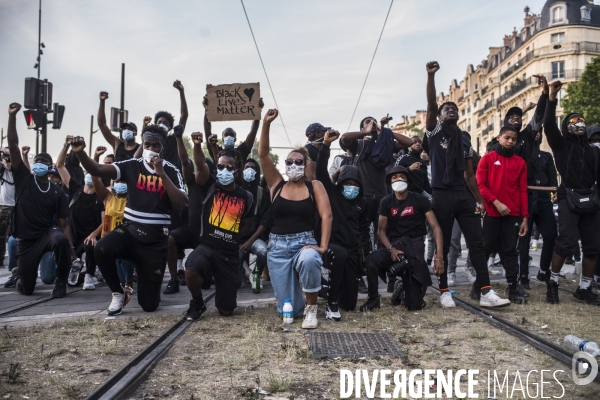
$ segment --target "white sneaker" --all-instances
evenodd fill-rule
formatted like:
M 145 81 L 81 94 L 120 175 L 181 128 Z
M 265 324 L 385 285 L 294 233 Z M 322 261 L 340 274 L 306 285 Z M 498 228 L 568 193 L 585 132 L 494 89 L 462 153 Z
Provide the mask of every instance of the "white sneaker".
M 490 290 L 487 294 L 481 294 L 480 302 L 480 306 L 489 308 L 510 306 L 510 300 L 501 298 L 496 294 L 494 290 Z
M 328 303 L 326 307 L 326 319 L 330 319 L 336 321 L 341 321 L 342 317 L 340 311 L 339 312 L 339 307 L 337 303 Z
M 302 328 L 305 329 L 314 329 L 318 327 L 317 312 L 317 305 L 307 305 L 305 306 L 304 315 L 304 319 L 302 324 Z
M 501 272 L 497 270 L 492 266 L 488 266 L 489 275 L 500 275 L 501 273 Z
M 439 300 L 442 307 L 442 308 L 446 308 L 455 307 L 456 305 L 454 301 L 450 292 L 443 292 Z
M 448 286 L 455 286 L 456 273 L 454 272 L 452 273 L 448 273 L 448 277 L 447 280 Z
M 112 292 L 112 300 L 106 312 L 108 315 L 112 316 L 121 314 L 124 307 L 129 301 L 130 298 L 129 293 L 126 292 L 122 294 L 117 292 Z
M 476 280 L 477 276 L 475 271 L 473 267 L 471 266 L 465 266 L 465 272 L 468 278 L 470 284 L 473 284 Z
M 83 290 L 94 290 L 95 288 L 93 277 L 92 275 L 86 273 L 84 281 Z

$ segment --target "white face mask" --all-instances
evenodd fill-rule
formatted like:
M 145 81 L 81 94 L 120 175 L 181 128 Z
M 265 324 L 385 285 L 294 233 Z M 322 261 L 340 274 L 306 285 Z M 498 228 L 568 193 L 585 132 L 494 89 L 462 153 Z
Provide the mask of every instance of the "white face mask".
M 296 181 L 304 177 L 304 166 L 299 166 L 294 164 L 290 166 L 286 166 L 286 174 L 290 180 L 291 181 Z
M 391 186 L 392 186 L 392 191 L 401 193 L 405 191 L 406 191 L 408 186 L 406 182 L 400 180 L 400 181 L 393 182 Z
M 163 124 L 159 124 L 159 127 L 163 128 L 166 132 L 169 132 L 169 128 L 165 125 Z
M 590 143 L 591 146 L 594 146 L 600 148 L 600 142 L 596 142 L 598 143 Z
M 147 163 L 149 163 L 154 156 L 159 156 L 159 153 L 157 153 L 153 151 L 148 149 L 144 149 L 142 155 L 142 156 Z

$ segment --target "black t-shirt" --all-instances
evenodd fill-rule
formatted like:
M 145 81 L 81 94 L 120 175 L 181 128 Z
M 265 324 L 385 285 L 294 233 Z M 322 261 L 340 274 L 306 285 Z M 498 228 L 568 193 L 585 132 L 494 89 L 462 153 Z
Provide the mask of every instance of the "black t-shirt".
M 448 144 L 448 136 L 444 130 L 443 125 L 438 121 L 436 126 L 431 132 L 426 130 L 426 134 L 423 141 L 423 146 L 430 158 L 431 166 L 431 188 L 438 188 L 456 190 L 461 190 L 466 189 L 466 183 L 464 177 L 464 171 L 454 171 L 454 175 L 452 178 L 452 183 L 449 185 L 444 184 L 443 180 L 446 169 L 446 151 Z M 463 152 L 465 159 L 473 158 L 473 149 L 469 140 L 463 137 Z
M 213 193 L 209 195 L 209 191 L 216 181 L 214 177 L 210 176 L 205 184 L 200 186 L 202 195 L 205 200 L 202 211 L 202 229 L 201 242 L 221 254 L 238 258 L 239 244 L 239 233 L 245 218 L 253 215 L 252 203 L 253 203 L 252 195 L 247 191 L 236 185 L 233 191 L 223 190 L 217 182 Z
M 388 194 L 385 180 L 386 172 L 386 168 L 377 168 L 367 159 L 364 160 L 358 160 L 356 164 L 359 172 L 359 177 L 363 187 L 363 192 L 365 196 L 372 196 L 383 197 Z M 358 147 L 358 140 L 355 140 L 348 148 L 354 156 L 356 154 Z M 365 143 L 365 148 L 367 147 L 367 143 Z
M 405 236 L 412 238 L 417 237 L 421 237 L 427 234 L 426 227 L 426 219 L 425 214 L 432 209 L 431 202 L 424 196 L 416 193 L 408 192 L 407 198 L 402 201 L 398 200 L 394 194 L 387 195 L 380 203 L 378 214 L 388 218 L 386 233 L 391 242 Z
M 172 204 L 163 185 L 162 180 L 147 164 L 142 158 L 118 162 L 112 164 L 117 170 L 117 181 L 122 180 L 128 184 L 128 196 L 124 214 L 124 220 L 144 225 L 160 228 L 170 225 L 171 219 Z M 167 161 L 163 161 L 163 167 L 168 177 L 178 189 L 184 191 L 183 179 L 178 169 Z
M 188 224 L 191 229 L 196 235 L 198 238 L 200 235 L 201 224 L 202 218 L 202 202 L 203 198 L 201 188 L 197 183 L 194 176 L 192 176 L 192 179 L 186 182 L 188 190 L 189 204 L 189 211 Z
M 309 143 L 304 146 L 307 150 L 309 155 L 310 160 L 316 162 L 319 154 L 319 150 L 317 147 L 310 143 Z
M 23 240 L 37 240 L 47 232 L 53 225 L 52 221 L 55 214 L 59 218 L 69 218 L 68 202 L 64 193 L 59 187 L 49 182 L 44 184 L 39 183 L 22 162 L 13 172 L 13 176 L 15 185 L 15 195 L 18 199 L 15 210 L 14 237 Z
M 115 159 L 117 162 L 120 161 L 125 161 L 134 158 L 136 152 L 140 146 L 140 144 L 136 142 L 136 146 L 131 150 L 126 150 L 124 146 L 124 142 L 121 141 L 117 147 L 115 151 Z
M 181 166 L 180 160 L 178 155 L 176 138 L 174 134 L 169 134 L 171 135 L 167 135 L 162 155 L 163 159 L 167 161 L 180 170 Z
M 69 222 L 74 243 L 74 245 L 82 241 L 100 225 L 101 221 L 101 214 L 104 209 L 103 203 L 95 193 L 91 194 L 86 194 L 83 190 L 83 185 L 71 178 L 69 185 L 69 198 L 70 202 L 74 200 L 77 195 L 78 197 L 71 207 L 71 216 Z

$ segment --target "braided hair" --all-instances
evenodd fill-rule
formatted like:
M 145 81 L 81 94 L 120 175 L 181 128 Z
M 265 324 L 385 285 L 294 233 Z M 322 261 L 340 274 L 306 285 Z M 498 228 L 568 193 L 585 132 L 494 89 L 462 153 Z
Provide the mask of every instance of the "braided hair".
M 242 170 L 243 166 L 243 161 L 244 161 L 240 152 L 235 149 L 224 149 L 220 151 L 219 151 L 216 162 L 217 161 L 218 163 L 218 159 L 223 156 L 227 157 L 234 158 L 235 162 L 236 170 L 238 171 Z

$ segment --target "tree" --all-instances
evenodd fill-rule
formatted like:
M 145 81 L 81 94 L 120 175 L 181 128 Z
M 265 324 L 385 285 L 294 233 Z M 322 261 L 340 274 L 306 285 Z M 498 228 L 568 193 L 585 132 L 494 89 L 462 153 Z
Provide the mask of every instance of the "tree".
M 254 140 L 253 148 L 249 157 L 250 157 L 256 160 L 259 164 L 260 166 L 260 160 L 258 156 L 258 144 L 259 144 L 258 140 Z M 275 165 L 277 165 L 279 160 L 279 155 L 275 154 L 269 148 L 269 154 Z M 261 164 L 261 168 L 262 170 L 262 166 Z M 242 143 L 241 141 L 240 144 Z
M 418 127 L 419 123 L 415 122 L 413 123 L 407 127 L 407 134 L 408 132 L 412 132 L 414 133 L 422 139 L 423 138 L 425 134 L 424 129 Z
M 184 142 L 185 147 L 189 157 L 193 160 L 193 146 L 190 138 L 186 136 L 183 136 L 182 138 Z M 206 158 L 210 158 L 210 154 L 209 154 L 205 144 L 203 144 L 202 147 L 205 154 Z
M 600 126 L 600 57 L 595 57 L 587 64 L 580 80 L 569 84 L 566 90 L 566 96 L 562 100 L 562 106 L 564 110 L 564 115 L 573 112 L 581 113 L 585 117 L 587 126 L 596 125 Z

